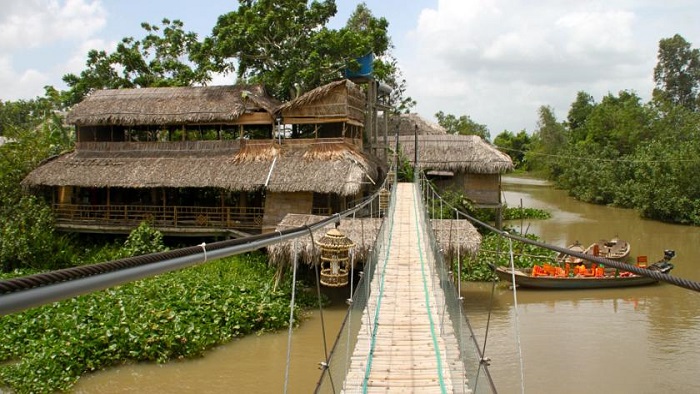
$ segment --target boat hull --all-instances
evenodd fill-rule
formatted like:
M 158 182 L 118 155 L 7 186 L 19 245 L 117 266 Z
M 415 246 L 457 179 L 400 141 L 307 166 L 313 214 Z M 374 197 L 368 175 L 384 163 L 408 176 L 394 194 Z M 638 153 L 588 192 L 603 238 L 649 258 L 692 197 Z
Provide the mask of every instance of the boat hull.
M 528 288 L 551 289 L 581 289 L 604 288 L 614 288 L 638 286 L 649 285 L 658 283 L 658 280 L 649 277 L 643 276 L 611 277 L 560 277 L 542 276 L 534 277 L 521 271 L 516 269 L 513 276 L 510 269 L 505 267 L 496 267 L 495 272 L 499 279 L 505 282 L 512 283 L 514 277 L 516 286 Z

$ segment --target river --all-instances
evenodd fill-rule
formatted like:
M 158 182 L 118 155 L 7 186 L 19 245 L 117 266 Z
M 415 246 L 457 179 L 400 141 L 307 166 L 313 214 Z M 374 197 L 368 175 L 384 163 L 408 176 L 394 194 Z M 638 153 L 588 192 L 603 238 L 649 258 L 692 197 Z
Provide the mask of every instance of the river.
M 573 291 L 512 290 L 501 284 L 494 287 L 487 283 L 464 283 L 462 287 L 467 314 L 481 344 L 486 336 L 486 356 L 491 359 L 490 371 L 500 393 L 673 393 L 700 392 L 700 294 L 665 283 L 635 288 Z M 183 393 L 188 392 L 227 393 L 282 393 L 287 379 L 289 393 L 312 393 L 320 373 L 317 364 L 325 358 L 323 334 L 325 328 L 327 347 L 332 346 L 346 311 L 347 289 L 328 292 L 333 303 L 321 313 L 313 310 L 304 322 L 293 331 L 288 379 L 286 377 L 288 331 L 246 337 L 211 350 L 203 358 L 172 362 L 162 365 L 130 363 L 83 377 L 75 387 L 76 393 Z M 505 177 L 504 197 L 509 206 L 541 208 L 553 213 L 551 219 L 507 223 L 520 231 L 538 235 L 546 242 L 562 246 L 578 241 L 585 245 L 602 238 L 618 236 L 632 244 L 631 256 L 648 255 L 650 263 L 661 258 L 664 249 L 676 250 L 673 275 L 700 282 L 700 228 L 666 224 L 642 219 L 634 211 L 581 203 L 539 180 Z

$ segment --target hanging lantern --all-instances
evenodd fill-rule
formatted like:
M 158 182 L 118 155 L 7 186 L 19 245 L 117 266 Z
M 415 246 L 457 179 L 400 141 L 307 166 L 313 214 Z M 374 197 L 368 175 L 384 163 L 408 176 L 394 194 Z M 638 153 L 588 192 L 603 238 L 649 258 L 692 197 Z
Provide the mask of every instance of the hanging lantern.
M 316 242 L 321 250 L 321 266 L 320 281 L 322 285 L 332 287 L 341 287 L 347 285 L 349 280 L 348 270 L 349 266 L 349 249 L 356 245 L 336 228 L 329 231 L 320 239 Z
M 390 198 L 390 193 L 386 188 L 382 188 L 379 193 L 379 209 L 381 214 L 385 214 L 387 209 L 388 209 Z
M 393 184 L 395 180 L 395 176 L 396 174 L 394 170 L 392 168 L 392 170 L 388 172 L 386 180 L 386 185 L 393 185 Z

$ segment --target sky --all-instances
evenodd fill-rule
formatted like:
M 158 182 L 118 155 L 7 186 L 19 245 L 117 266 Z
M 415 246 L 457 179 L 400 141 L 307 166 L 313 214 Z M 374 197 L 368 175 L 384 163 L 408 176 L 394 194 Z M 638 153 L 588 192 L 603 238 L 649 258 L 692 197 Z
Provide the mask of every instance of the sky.
M 599 103 L 605 95 L 631 90 L 647 102 L 654 86 L 653 69 L 656 64 L 659 40 L 679 34 L 695 48 L 700 46 L 700 2 L 692 0 L 393 0 L 365 0 L 375 17 L 387 18 L 393 46 L 392 52 L 407 82 L 407 94 L 418 102 L 413 111 L 433 122 L 438 111 L 457 116 L 469 116 L 474 122 L 486 125 L 493 137 L 505 130 L 531 133 L 537 129 L 538 109 L 543 106 L 551 106 L 558 120 L 563 121 L 578 92 L 586 91 Z M 202 38 L 210 34 L 218 16 L 237 9 L 237 1 L 228 0 L 0 0 L 0 100 L 5 101 L 35 98 L 44 94 L 44 86 L 66 89 L 61 77 L 68 73 L 79 74 L 84 68 L 89 49 L 113 50 L 123 37 L 141 38 L 146 34 L 140 26 L 142 22 L 160 25 L 162 18 L 182 20 L 186 31 L 194 31 Z M 328 25 L 332 28 L 341 28 L 360 1 L 336 0 L 339 12 Z M 231 84 L 235 82 L 230 75 L 216 77 L 210 84 Z

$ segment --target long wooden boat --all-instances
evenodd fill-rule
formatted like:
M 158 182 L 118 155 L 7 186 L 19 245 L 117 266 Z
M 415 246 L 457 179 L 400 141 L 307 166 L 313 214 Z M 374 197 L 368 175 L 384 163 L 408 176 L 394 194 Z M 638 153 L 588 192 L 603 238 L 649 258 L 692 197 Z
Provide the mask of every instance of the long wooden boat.
M 582 289 L 605 288 L 615 288 L 648 285 L 653 284 L 659 281 L 650 277 L 637 275 L 627 272 L 617 273 L 615 268 L 605 268 L 603 275 L 599 276 L 533 275 L 533 270 L 529 268 L 525 269 L 516 269 L 512 272 L 510 267 L 496 266 L 491 265 L 497 276 L 503 282 L 513 283 L 517 286 L 526 288 L 549 289 Z M 673 265 L 669 262 L 673 255 L 665 255 L 664 260 L 649 265 L 647 269 L 653 270 L 664 273 L 668 273 L 673 269 Z
M 610 239 L 603 239 L 590 245 L 584 252 L 586 254 L 605 258 L 618 261 L 622 261 L 628 257 L 630 253 L 631 247 L 630 243 L 624 240 L 617 238 Z

